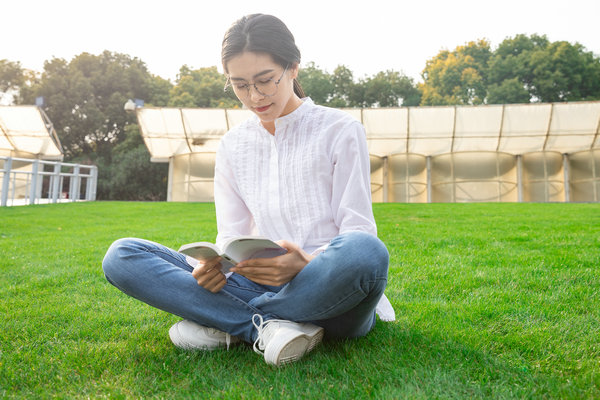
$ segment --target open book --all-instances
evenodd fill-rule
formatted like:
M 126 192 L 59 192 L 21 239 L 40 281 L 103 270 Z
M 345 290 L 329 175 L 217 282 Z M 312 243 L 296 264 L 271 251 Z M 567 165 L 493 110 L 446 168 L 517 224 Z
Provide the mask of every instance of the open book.
M 269 258 L 279 256 L 287 253 L 287 250 L 267 238 L 252 236 L 243 236 L 231 239 L 223 245 L 223 249 L 219 249 L 215 244 L 207 242 L 197 242 L 184 245 L 180 247 L 178 251 L 201 261 L 208 260 L 218 256 L 222 256 L 221 265 L 221 269 L 223 273 L 227 273 L 233 266 L 242 261 L 255 258 Z

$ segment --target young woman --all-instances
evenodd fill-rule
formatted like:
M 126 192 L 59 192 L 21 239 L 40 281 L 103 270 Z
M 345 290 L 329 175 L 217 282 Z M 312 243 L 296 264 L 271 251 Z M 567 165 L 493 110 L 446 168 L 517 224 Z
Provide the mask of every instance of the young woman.
M 254 343 L 254 350 L 263 354 L 267 363 L 277 365 L 297 360 L 316 346 L 323 337 L 348 338 L 363 336 L 371 330 L 376 321 L 375 310 L 386 287 L 389 256 L 385 246 L 377 237 L 370 192 L 370 165 L 363 126 L 344 112 L 316 105 L 304 95 L 297 81 L 300 53 L 289 30 L 279 19 L 269 15 L 255 14 L 241 18 L 226 32 L 222 47 L 222 60 L 227 79 L 226 89 L 231 88 L 242 103 L 256 115 L 224 135 L 217 153 L 214 184 L 218 234 L 217 245 L 239 235 L 257 235 L 276 240 L 288 253 L 274 258 L 249 260 L 239 263 L 227 277 L 219 269 L 220 258 L 201 263 L 156 243 L 132 238 L 117 240 L 109 249 L 102 264 L 107 280 L 125 293 L 150 305 L 182 317 L 169 331 L 172 342 L 180 348 L 209 350 L 240 341 Z

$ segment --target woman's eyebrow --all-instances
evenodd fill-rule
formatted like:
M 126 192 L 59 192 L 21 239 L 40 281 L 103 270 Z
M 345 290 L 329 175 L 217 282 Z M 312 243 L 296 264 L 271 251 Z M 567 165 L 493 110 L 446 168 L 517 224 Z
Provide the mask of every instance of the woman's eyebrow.
M 255 79 L 266 74 L 268 74 L 274 71 L 274 69 L 268 69 L 258 73 L 253 76 L 253 79 Z M 247 81 L 243 78 L 235 77 L 230 77 L 230 80 L 235 81 Z

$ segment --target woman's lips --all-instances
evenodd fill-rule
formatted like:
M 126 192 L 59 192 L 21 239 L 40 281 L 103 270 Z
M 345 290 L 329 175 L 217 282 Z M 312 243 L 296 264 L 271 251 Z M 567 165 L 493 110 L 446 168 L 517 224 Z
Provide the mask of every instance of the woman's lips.
M 260 107 L 255 107 L 255 110 L 258 112 L 264 112 L 268 110 L 270 108 L 271 104 L 268 105 Z

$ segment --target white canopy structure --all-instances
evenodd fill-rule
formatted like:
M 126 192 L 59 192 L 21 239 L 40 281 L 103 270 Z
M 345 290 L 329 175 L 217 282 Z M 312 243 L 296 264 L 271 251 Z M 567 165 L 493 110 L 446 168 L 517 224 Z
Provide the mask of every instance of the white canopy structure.
M 411 202 L 444 201 L 600 201 L 600 102 L 574 102 L 503 105 L 343 109 L 365 125 L 371 161 L 374 200 Z M 220 138 L 227 130 L 250 116 L 251 111 L 234 109 L 138 108 L 137 113 L 141 133 L 154 161 L 170 162 L 169 199 L 181 201 L 212 201 L 212 172 L 215 152 Z
M 96 196 L 97 168 L 95 166 L 64 163 L 60 142 L 52 124 L 41 108 L 34 106 L 0 106 L 0 206 L 66 201 L 94 200 Z
M 63 156 L 59 139 L 51 123 L 45 114 L 39 107 L 33 106 L 0 106 L 0 156 L 21 157 L 51 160 L 62 160 Z

